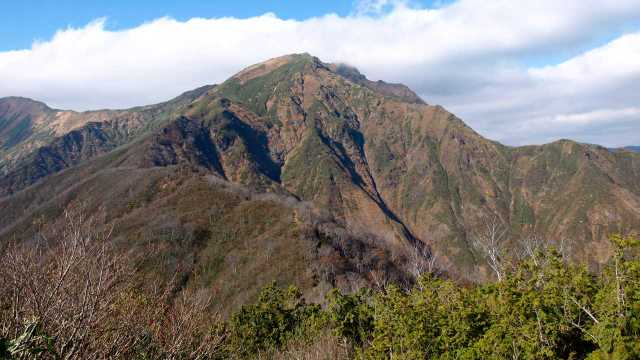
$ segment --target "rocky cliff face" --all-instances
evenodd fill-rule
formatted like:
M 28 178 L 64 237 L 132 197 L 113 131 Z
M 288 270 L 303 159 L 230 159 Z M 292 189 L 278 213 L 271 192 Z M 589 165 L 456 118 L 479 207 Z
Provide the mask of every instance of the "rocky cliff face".
M 370 282 L 378 270 L 395 268 L 398 275 L 406 270 L 408 254 L 423 247 L 439 255 L 440 265 L 468 279 L 481 280 L 488 275 L 469 243 L 490 218 L 498 222 L 508 234 L 507 247 L 516 248 L 521 237 L 535 232 L 549 239 L 564 239 L 572 245 L 574 258 L 596 263 L 604 261 L 610 253 L 605 241 L 607 234 L 622 229 L 637 229 L 640 225 L 640 156 L 631 152 L 611 152 L 604 148 L 565 140 L 541 146 L 507 147 L 482 137 L 442 107 L 429 105 L 403 85 L 369 81 L 354 69 L 341 65 L 326 64 L 311 56 L 304 54 L 280 57 L 248 68 L 218 86 L 202 88 L 166 104 L 114 113 L 106 121 L 88 123 L 53 140 L 33 152 L 19 157 L 0 179 L 0 193 L 7 196 L 1 203 L 19 214 L 1 224 L 6 235 L 13 232 L 42 206 L 44 188 L 56 195 L 67 190 L 60 186 L 83 183 L 75 197 L 91 196 L 85 176 L 96 182 L 95 188 L 104 188 L 104 171 L 135 174 L 169 169 L 180 185 L 204 176 L 260 193 L 287 197 L 309 205 L 345 232 L 323 237 L 320 225 L 310 228 L 316 239 L 330 238 L 336 252 L 332 264 L 367 255 L 368 266 L 354 265 L 339 276 L 356 276 Z M 180 210 L 181 214 L 214 207 L 218 198 L 211 194 Z M 151 189 L 151 201 L 141 203 L 141 207 L 163 208 L 167 204 L 152 199 L 170 197 L 155 185 Z M 30 137 L 12 132 L 13 148 Z M 359 246 L 345 246 L 342 239 L 359 239 Z M 58 207 L 74 196 L 66 196 L 55 201 Z M 10 121 L 14 129 L 22 126 L 19 120 Z M 123 188 L 118 197 L 132 198 Z M 120 217 L 127 212 L 113 205 Z

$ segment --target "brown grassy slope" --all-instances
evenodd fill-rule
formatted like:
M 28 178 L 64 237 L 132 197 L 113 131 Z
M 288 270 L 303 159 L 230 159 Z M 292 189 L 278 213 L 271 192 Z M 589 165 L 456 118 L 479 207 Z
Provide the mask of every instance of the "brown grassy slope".
M 3 216 L 0 221 L 2 243 L 12 239 L 29 240 L 36 228 L 33 220 L 51 222 L 73 201 L 82 201 L 91 214 L 103 207 L 107 213 L 102 224 L 115 226 L 114 240 L 122 250 L 137 253 L 142 260 L 138 265 L 141 286 L 152 286 L 162 280 L 175 280 L 177 293 L 185 288 L 206 289 L 212 295 L 213 310 L 225 314 L 252 299 L 262 287 L 274 280 L 281 284 L 295 284 L 303 290 L 307 298 L 320 301 L 328 290 L 335 286 L 348 290 L 370 284 L 369 272 L 387 273 L 402 282 L 405 276 L 390 263 L 390 255 L 363 236 L 346 230 L 333 218 L 309 204 L 285 195 L 258 193 L 248 188 L 231 183 L 205 168 L 192 167 L 185 164 L 160 166 L 131 166 L 138 159 L 134 156 L 148 143 L 144 143 L 97 158 L 87 164 L 62 171 L 11 197 L 0 200 Z

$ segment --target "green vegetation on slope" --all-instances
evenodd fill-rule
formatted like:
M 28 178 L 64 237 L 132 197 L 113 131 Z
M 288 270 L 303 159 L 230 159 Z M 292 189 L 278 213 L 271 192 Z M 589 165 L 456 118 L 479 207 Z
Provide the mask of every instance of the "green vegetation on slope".
M 20 166 L 0 179 L 0 201 L 0 238 L 28 240 L 38 216 L 56 217 L 72 198 L 106 206 L 110 223 L 118 223 L 117 238 L 124 249 L 140 250 L 139 244 L 157 241 L 163 252 L 152 272 L 178 273 L 190 285 L 196 270 L 219 289 L 221 308 L 227 309 L 253 298 L 259 288 L 271 279 L 298 284 L 305 293 L 313 283 L 371 283 L 370 270 L 359 260 L 392 259 L 395 268 L 411 272 L 405 261 L 417 243 L 429 248 L 453 273 L 474 281 L 489 280 L 472 243 L 487 219 L 497 218 L 501 229 L 507 229 L 503 245 L 512 253 L 521 237 L 531 231 L 546 239 L 566 239 L 574 244 L 573 256 L 598 268 L 608 259 L 611 249 L 606 240 L 606 233 L 640 228 L 640 156 L 630 152 L 612 152 L 596 146 L 560 141 L 542 146 L 509 148 L 483 138 L 441 107 L 410 100 L 412 94 L 401 87 L 368 82 L 354 70 L 340 70 L 309 55 L 289 55 L 247 68 L 221 85 L 197 89 L 167 103 L 110 113 L 109 117 L 70 132 L 25 157 Z M 332 224 L 331 231 L 301 223 L 292 208 L 236 194 L 232 196 L 213 186 L 203 191 L 200 181 L 210 175 L 247 188 L 253 194 L 289 196 L 299 202 L 307 201 Z M 309 259 L 327 259 L 323 273 L 302 271 Z M 283 253 L 276 260 L 264 255 L 275 248 Z M 313 241 L 300 241 L 300 233 L 311 232 Z M 347 253 L 345 242 L 360 239 Z M 313 248 L 320 242 L 334 250 Z M 236 273 L 227 269 L 234 266 L 247 271 Z M 328 274 L 332 265 L 338 268 L 337 274 Z M 94 113 L 82 113 L 82 121 Z M 261 227 L 260 217 L 270 223 Z
M 114 276 L 119 281 L 111 287 L 89 285 L 100 297 L 96 307 L 86 311 L 97 316 L 98 321 L 77 318 L 72 320 L 84 338 L 66 328 L 69 320 L 50 315 L 24 300 L 33 296 L 20 287 L 28 282 L 37 283 L 57 271 L 55 266 L 65 264 L 68 248 L 52 248 L 40 253 L 7 251 L 2 259 L 31 272 L 17 274 L 2 268 L 3 294 L 15 293 L 21 296 L 0 296 L 0 355 L 6 358 L 79 358 L 84 357 L 137 358 L 228 359 L 299 358 L 295 355 L 309 359 L 585 359 L 637 359 L 640 355 L 640 240 L 632 236 L 611 236 L 615 251 L 610 262 L 598 273 L 589 272 L 585 266 L 570 263 L 553 247 L 531 249 L 527 256 L 512 266 L 500 282 L 464 286 L 431 274 L 424 274 L 411 289 L 391 284 L 375 290 L 364 289 L 349 294 L 334 290 L 327 293 L 325 307 L 305 301 L 300 291 L 294 287 L 283 288 L 273 283 L 266 286 L 253 302 L 245 304 L 224 321 L 211 313 L 213 304 L 207 300 L 205 293 L 186 290 L 178 295 L 159 298 L 130 286 L 126 277 L 121 277 L 92 256 L 96 250 L 115 264 L 121 264 L 100 241 L 83 243 L 68 271 L 70 277 L 84 276 L 91 280 L 95 270 L 102 270 L 101 276 Z M 70 312 L 83 305 L 70 299 L 76 288 L 68 288 L 66 293 L 58 293 L 56 287 L 49 286 L 60 312 Z M 48 250 L 59 256 L 50 268 L 32 267 L 27 260 L 38 259 L 47 263 Z M 115 323 L 125 327 L 111 328 Z

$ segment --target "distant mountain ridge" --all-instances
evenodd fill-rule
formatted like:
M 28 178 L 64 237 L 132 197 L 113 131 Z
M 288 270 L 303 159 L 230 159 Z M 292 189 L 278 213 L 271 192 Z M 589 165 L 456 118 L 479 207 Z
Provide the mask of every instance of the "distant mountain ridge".
M 9 131 L 0 132 L 0 156 L 0 174 L 4 172 L 6 177 L 0 179 L 0 184 L 9 179 L 20 188 L 50 174 L 75 165 L 82 161 L 107 152 L 146 132 L 157 127 L 173 115 L 172 111 L 185 105 L 212 86 L 207 86 L 187 92 L 169 102 L 123 110 L 105 110 L 81 112 L 54 110 L 44 104 L 23 98 L 8 98 L 0 99 L 0 123 L 13 124 L 8 127 Z M 1 109 L 11 109 L 12 106 L 26 108 L 30 111 L 21 115 L 1 115 L 10 113 Z M 19 125 L 23 130 L 21 140 L 17 138 L 16 132 L 10 129 Z
M 46 144 L 55 137 L 63 135 L 71 130 L 78 128 L 91 121 L 103 121 L 108 118 L 114 116 L 114 112 L 108 111 L 89 112 L 81 114 L 76 112 L 55 110 L 42 103 L 29 99 L 17 97 L 0 98 L 0 169 L 20 157 Z
M 616 152 L 627 151 L 636 152 L 640 152 L 640 146 L 626 146 L 624 147 L 612 148 L 608 148 L 609 151 Z
M 491 275 L 470 243 L 489 219 L 496 219 L 508 234 L 508 247 L 517 249 L 520 238 L 535 232 L 550 240 L 567 239 L 575 258 L 596 264 L 607 260 L 611 251 L 605 238 L 611 231 L 640 228 L 640 155 L 630 152 L 611 152 L 602 147 L 565 140 L 539 146 L 510 147 L 485 139 L 444 108 L 427 104 L 406 86 L 368 80 L 354 68 L 324 62 L 305 53 L 279 57 L 247 68 L 220 85 L 201 88 L 163 104 L 113 112 L 79 114 L 72 130 L 56 136 L 53 123 L 44 124 L 45 132 L 8 130 L 3 133 L 5 174 L 0 176 L 1 236 L 27 236 L 35 216 L 55 216 L 71 199 L 82 199 L 94 207 L 107 206 L 110 221 L 117 223 L 119 241 L 128 246 L 152 239 L 165 243 L 173 261 L 160 267 L 171 272 L 183 261 L 186 271 L 205 271 L 209 285 L 254 276 L 260 284 L 268 280 L 259 272 L 298 283 L 311 294 L 331 286 L 352 287 L 379 280 L 379 276 L 402 280 L 410 275 L 411 252 L 424 248 L 437 255 L 441 267 L 468 280 L 481 281 Z M 0 118 L 13 129 L 30 129 L 23 120 L 34 116 L 55 119 L 49 109 L 35 103 L 23 108 L 5 105 L 7 116 Z M 161 235 L 169 222 L 188 234 L 207 234 L 204 239 L 182 249 Z M 238 302 L 254 290 L 227 291 L 228 301 Z M 273 252 L 280 262 L 298 270 L 293 276 L 264 254 Z

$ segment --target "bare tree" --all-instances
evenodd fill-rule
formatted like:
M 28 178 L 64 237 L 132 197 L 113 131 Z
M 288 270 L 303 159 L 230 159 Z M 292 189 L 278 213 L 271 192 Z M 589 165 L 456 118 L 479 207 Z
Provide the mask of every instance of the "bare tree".
M 211 303 L 211 296 L 205 291 L 198 291 L 186 290 L 181 293 L 172 306 L 168 308 L 162 321 L 162 325 L 156 335 L 166 357 L 171 358 L 205 359 L 212 358 L 219 352 L 223 344 L 226 334 L 221 326 L 220 318 L 216 315 L 207 316 L 207 309 Z
M 568 262 L 570 259 L 572 252 L 572 245 L 571 240 L 569 240 L 563 237 L 558 241 L 552 242 L 556 247 L 564 262 Z
M 36 324 L 46 335 L 55 340 L 52 356 L 65 359 L 125 357 L 149 340 L 144 340 L 141 334 L 151 333 L 157 343 L 161 338 L 182 341 L 177 337 L 164 335 L 175 327 L 170 324 L 187 322 L 183 313 L 175 313 L 170 305 L 168 289 L 174 289 L 173 285 L 159 285 L 158 289 L 165 288 L 164 293 L 144 294 L 134 286 L 132 264 L 136 262 L 129 254 L 116 251 L 111 242 L 112 227 L 103 225 L 100 213 L 90 217 L 82 205 L 74 204 L 65 210 L 62 220 L 46 227 L 35 240 L 22 244 L 12 244 L 2 256 L 2 280 L 7 286 L 2 286 L 2 291 L 12 294 L 9 304 L 12 313 L 10 324 L 3 332 L 3 336 L 15 338 L 22 330 Z M 161 348 L 169 351 L 177 346 L 167 345 Z M 190 306 L 193 311 L 200 311 L 202 307 Z
M 176 295 L 176 279 L 141 288 L 136 281 L 134 266 L 141 258 L 117 250 L 113 245 L 111 226 L 105 225 L 102 211 L 90 217 L 84 205 L 74 204 L 65 210 L 61 220 L 44 227 L 40 234 L 32 241 L 11 244 L 0 253 L 0 338 L 12 339 L 12 353 L 20 358 L 33 354 L 34 349 L 41 351 L 40 358 L 75 359 L 134 358 L 143 353 L 153 358 L 213 358 L 221 349 L 225 336 L 219 317 L 208 312 L 211 300 L 207 294 L 186 289 Z M 154 257 L 154 251 L 147 251 L 144 256 Z
M 546 239 L 537 232 L 531 231 L 523 236 L 520 241 L 520 259 L 531 259 L 536 266 L 543 266 L 543 256 L 549 253 L 552 249 L 560 255 L 563 261 L 568 262 L 571 254 L 571 250 L 570 243 L 564 237 L 559 240 L 552 240 Z
M 127 262 L 120 256 L 116 255 L 110 241 L 112 227 L 102 226 L 97 216 L 87 216 L 84 206 L 74 205 L 65 210 L 62 222 L 55 224 L 38 236 L 33 243 L 13 244 L 2 255 L 2 268 L 0 276 L 5 284 L 3 291 L 11 296 L 11 331 L 14 336 L 20 332 L 24 324 L 34 319 L 41 325 L 46 333 L 56 339 L 56 355 L 63 358 L 76 358 L 88 345 L 88 340 L 92 332 L 108 315 L 109 308 L 117 295 L 116 288 L 121 284 L 127 273 Z
M 498 217 L 494 215 L 484 223 L 480 230 L 472 235 L 472 245 L 485 259 L 490 267 L 497 276 L 498 281 L 502 281 L 504 274 L 505 240 L 506 242 L 507 229 L 503 224 Z
M 375 269 L 373 269 L 369 271 L 369 277 L 372 283 L 379 289 L 385 289 L 388 283 L 388 278 L 387 273 L 383 270 Z
M 95 358 L 134 358 L 139 357 L 140 348 L 149 358 L 186 359 L 212 359 L 219 355 L 226 337 L 226 331 L 218 315 L 214 314 L 210 315 L 208 309 L 211 303 L 211 296 L 204 291 L 195 291 L 187 289 L 174 296 L 175 279 L 167 283 L 156 285 L 151 293 L 146 293 L 132 287 L 121 293 L 119 299 L 113 306 L 115 310 L 103 325 L 93 341 L 96 345 Z
M 408 267 L 411 274 L 417 279 L 422 275 L 428 273 L 434 274 L 438 273 L 437 260 L 437 254 L 431 251 L 429 247 L 422 243 L 416 243 L 410 248 L 408 256 Z
M 531 259 L 536 266 L 539 266 L 541 261 L 540 256 L 547 248 L 547 242 L 539 234 L 535 232 L 531 232 L 523 236 L 520 242 L 521 248 L 521 252 L 520 257 L 523 259 Z
M 563 317 L 566 322 L 590 338 L 596 343 L 600 342 L 599 337 L 594 333 L 588 330 L 588 322 L 589 320 L 598 325 L 601 322 L 594 316 L 594 312 L 589 308 L 589 304 L 582 301 L 578 300 L 570 289 L 566 288 L 563 291 Z

